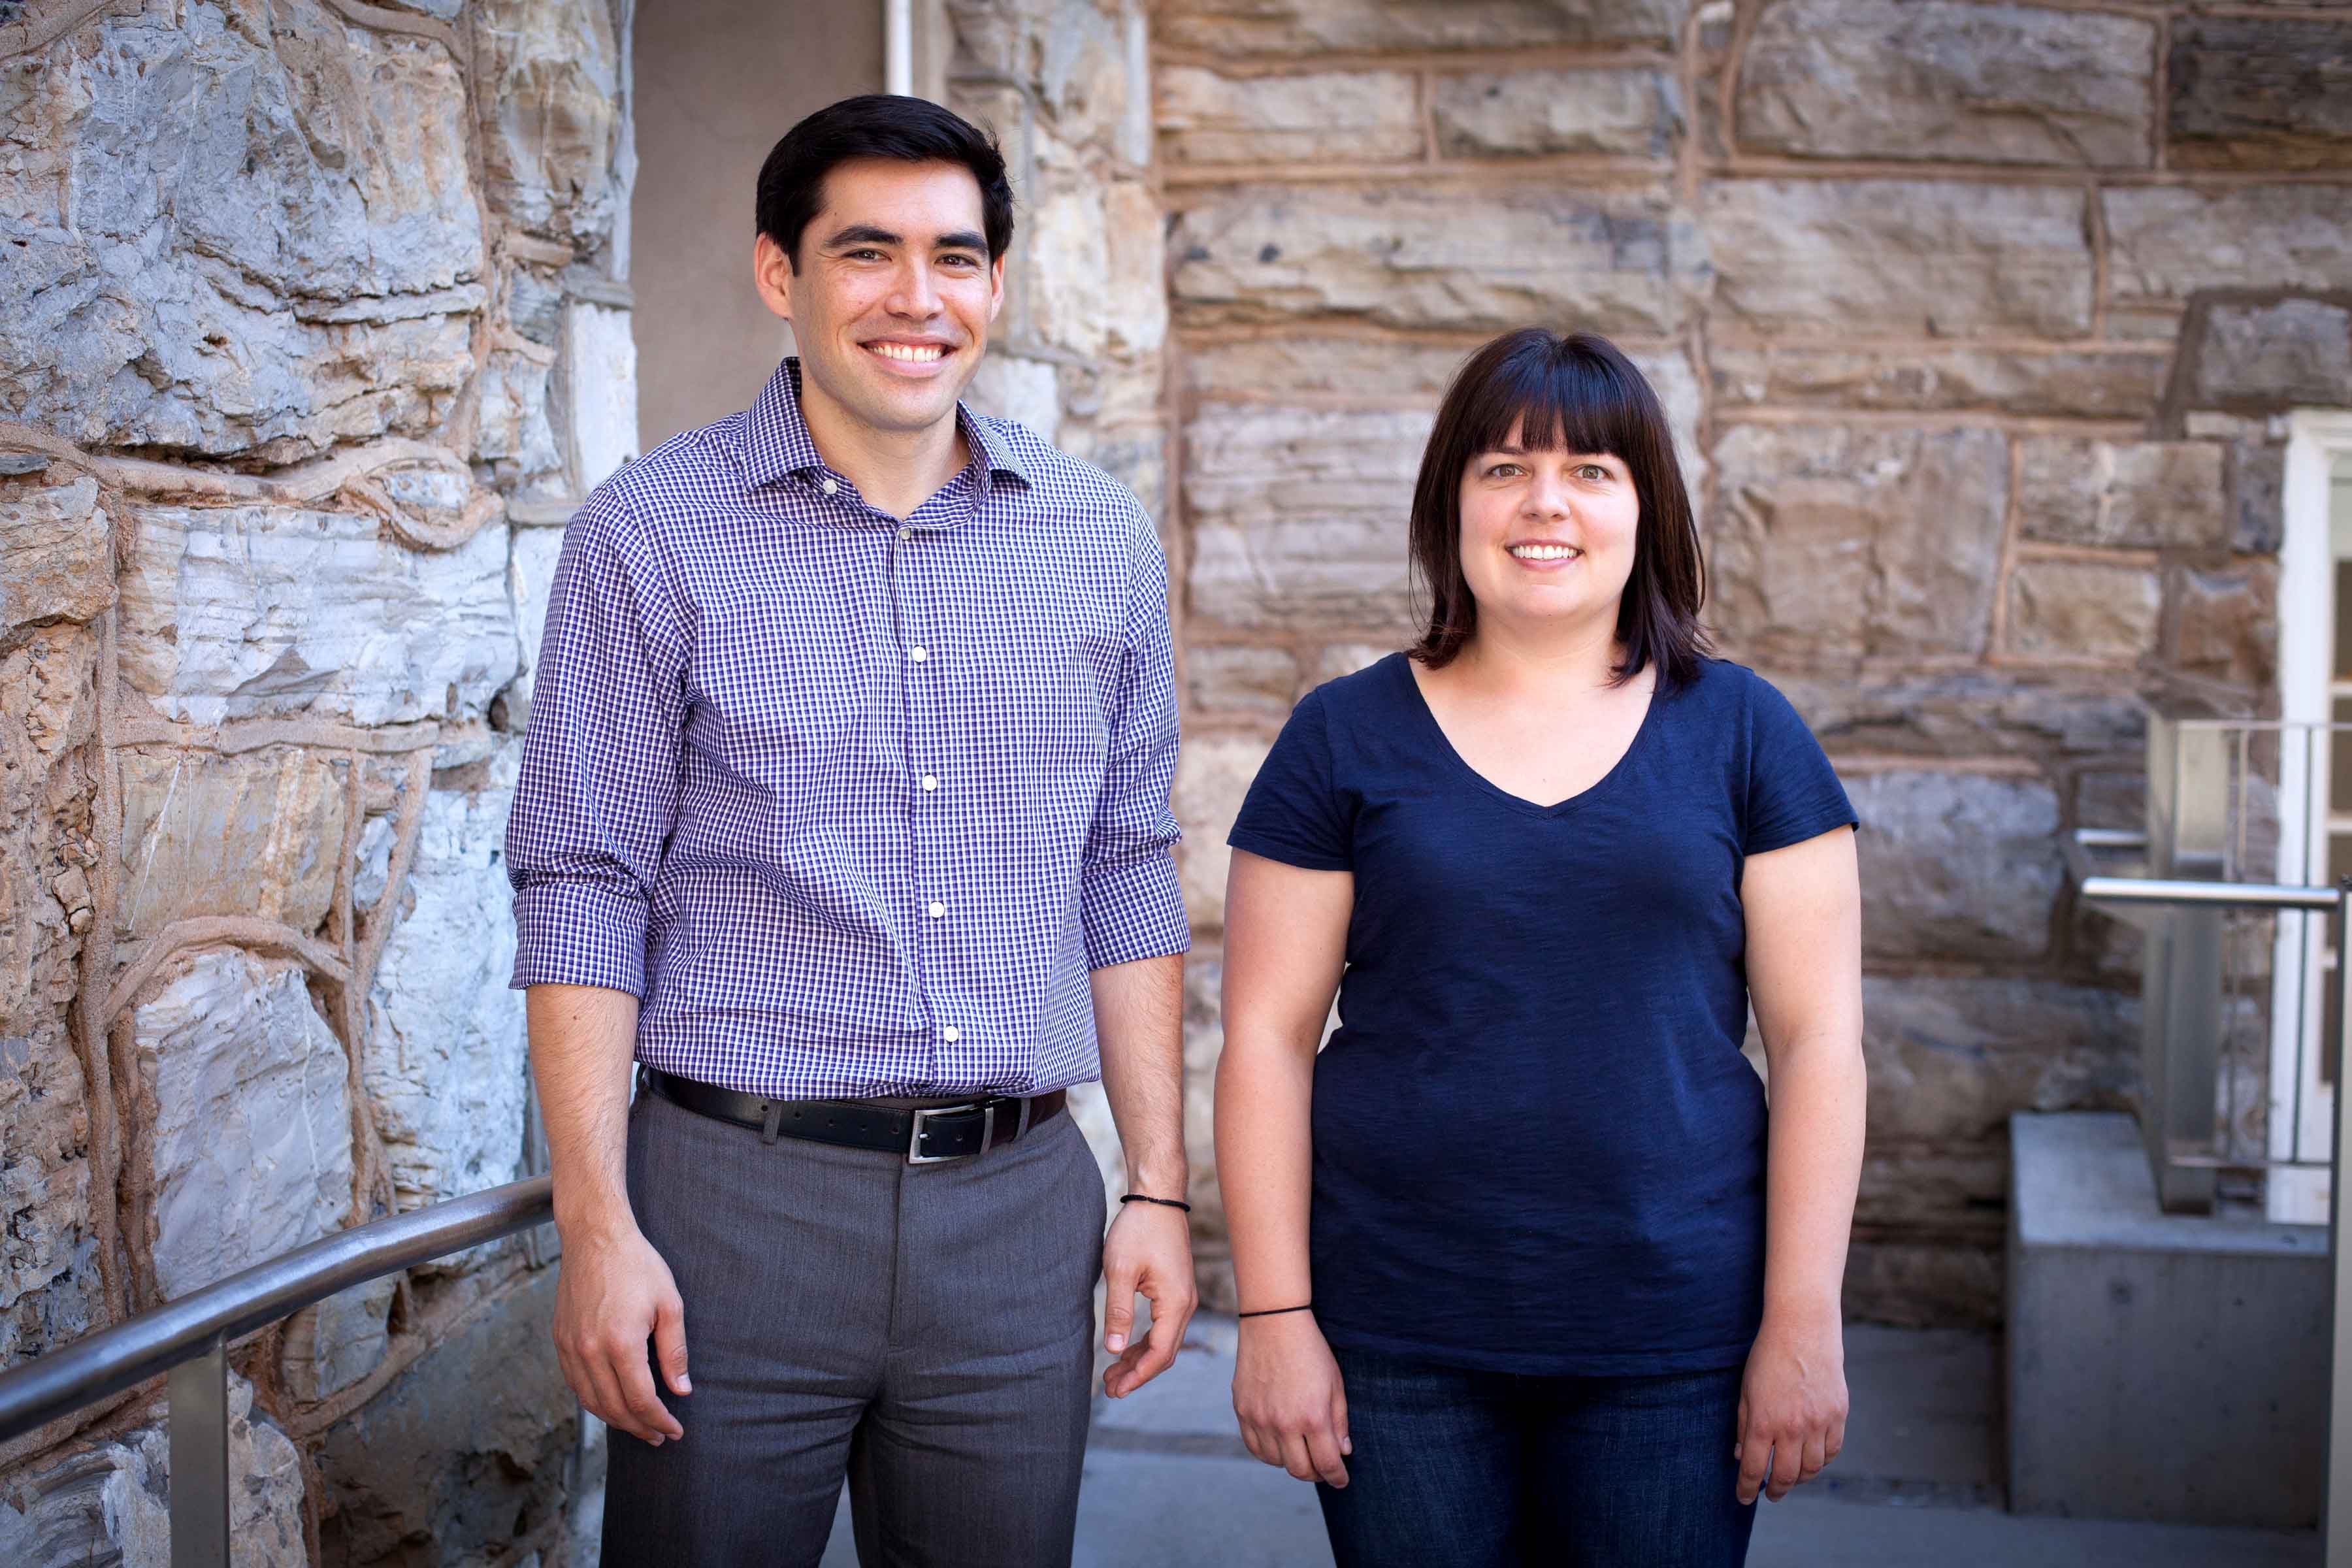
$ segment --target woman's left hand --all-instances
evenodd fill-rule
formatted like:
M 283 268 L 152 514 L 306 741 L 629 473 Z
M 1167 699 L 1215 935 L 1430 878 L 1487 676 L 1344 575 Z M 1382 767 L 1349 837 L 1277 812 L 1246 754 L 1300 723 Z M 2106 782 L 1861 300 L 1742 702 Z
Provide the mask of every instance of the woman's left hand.
M 1827 1311 L 1802 1317 L 1768 1313 L 1746 1364 L 1735 1453 L 1740 1463 L 1737 1494 L 1742 1505 L 1753 1503 L 1760 1492 L 1778 1502 L 1796 1485 L 1814 1478 L 1842 1449 L 1848 1410 L 1848 1393 L 1843 1370 L 1842 1322 L 1833 1303 Z

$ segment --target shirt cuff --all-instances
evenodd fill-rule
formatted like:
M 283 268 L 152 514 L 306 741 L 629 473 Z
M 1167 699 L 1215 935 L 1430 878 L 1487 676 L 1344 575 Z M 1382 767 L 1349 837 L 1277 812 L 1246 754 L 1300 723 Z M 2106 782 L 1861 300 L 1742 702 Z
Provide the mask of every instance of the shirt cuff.
M 1087 868 L 1082 874 L 1081 913 L 1089 970 L 1189 951 L 1191 932 L 1173 857 L 1163 848 L 1143 859 L 1106 863 Z
M 644 900 L 590 882 L 554 880 L 534 883 L 517 890 L 513 903 L 519 945 L 509 988 L 519 989 L 540 984 L 583 984 L 624 991 L 642 998 L 646 990 L 645 961 L 647 913 Z

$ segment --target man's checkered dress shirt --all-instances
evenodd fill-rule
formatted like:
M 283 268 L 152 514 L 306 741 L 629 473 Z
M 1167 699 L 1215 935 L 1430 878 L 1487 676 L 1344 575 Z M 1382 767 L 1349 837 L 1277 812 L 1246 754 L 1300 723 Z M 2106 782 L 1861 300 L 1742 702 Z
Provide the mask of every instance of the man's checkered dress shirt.
M 551 586 L 506 850 L 520 943 L 511 984 L 565 983 L 624 989 L 642 997 L 636 1058 L 662 1070 L 774 1099 L 1051 1089 L 1098 1076 L 1088 971 L 1186 949 L 1190 935 L 1170 850 L 1180 835 L 1168 803 L 1178 744 L 1164 558 L 1150 520 L 1126 488 L 1015 425 L 958 408 L 973 462 L 902 522 L 876 510 L 821 458 L 799 411 L 800 364 L 787 359 L 751 409 L 670 440 L 597 489 L 569 525 Z

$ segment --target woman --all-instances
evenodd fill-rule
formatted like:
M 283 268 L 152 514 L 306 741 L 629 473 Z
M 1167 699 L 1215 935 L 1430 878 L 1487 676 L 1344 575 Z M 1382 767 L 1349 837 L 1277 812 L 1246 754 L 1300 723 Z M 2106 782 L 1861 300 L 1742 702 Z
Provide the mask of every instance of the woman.
M 1215 1135 L 1243 1312 L 1234 1399 L 1247 1447 L 1318 1490 L 1339 1568 L 1571 1563 L 1626 1568 L 1741 1563 L 1759 1490 L 1776 1500 L 1835 1458 L 1846 1412 L 1839 1297 L 1864 1135 L 1854 814 L 1821 750 L 1784 699 L 1749 670 L 1706 657 L 1698 539 L 1662 410 L 1641 374 L 1605 340 L 1528 329 L 1487 344 L 1458 374 L 1436 421 L 1413 498 L 1410 548 L 1432 603 L 1417 646 L 1305 697 L 1261 770 L 1233 831 Z M 1770 1070 L 1771 1109 L 1740 1050 L 1751 1001 Z M 1335 990 L 1342 1026 L 1317 1054 Z

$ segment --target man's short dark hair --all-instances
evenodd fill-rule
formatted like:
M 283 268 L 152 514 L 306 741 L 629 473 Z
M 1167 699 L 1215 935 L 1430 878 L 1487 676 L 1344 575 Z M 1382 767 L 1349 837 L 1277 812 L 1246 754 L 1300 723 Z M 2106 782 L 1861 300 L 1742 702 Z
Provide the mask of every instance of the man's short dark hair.
M 797 247 L 804 230 L 824 205 L 824 179 L 839 163 L 860 158 L 892 158 L 912 163 L 940 162 L 961 164 L 971 173 L 981 189 L 985 238 L 992 261 L 1006 254 L 1013 229 L 1013 196 L 1002 152 L 992 136 L 937 103 L 908 96 L 868 94 L 842 100 L 804 118 L 778 142 L 764 162 L 756 183 L 756 229 L 772 238 L 797 268 Z

